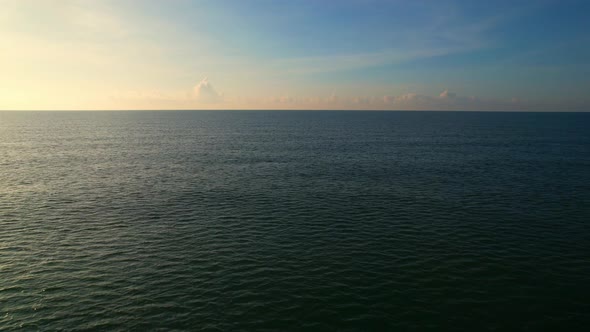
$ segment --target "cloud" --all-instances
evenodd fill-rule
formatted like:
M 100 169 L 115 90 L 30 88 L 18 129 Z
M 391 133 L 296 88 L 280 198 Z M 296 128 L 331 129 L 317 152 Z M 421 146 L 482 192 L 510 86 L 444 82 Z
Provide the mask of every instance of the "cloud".
M 415 48 L 410 47 L 402 48 L 389 49 L 371 52 L 361 53 L 341 54 L 322 56 L 314 56 L 287 58 L 278 59 L 270 62 L 272 71 L 278 72 L 284 74 L 311 74 L 355 70 L 394 64 L 398 64 L 414 60 L 434 57 L 464 52 L 475 49 L 469 45 L 463 46 L 445 47 Z
M 411 101 L 422 97 L 422 96 L 415 93 L 407 93 L 405 94 L 399 96 L 395 97 L 394 98 L 393 102 L 402 102 Z
M 268 99 L 267 106 L 271 106 L 277 109 L 287 108 L 298 109 L 305 109 L 364 110 L 470 110 L 474 111 L 481 110 L 493 111 L 516 110 L 524 110 L 535 109 L 537 105 L 526 104 L 516 98 L 508 99 L 489 99 L 472 96 L 462 96 L 456 93 L 445 90 L 440 93 L 433 95 L 428 95 L 416 93 L 406 93 L 395 96 L 393 95 L 376 96 L 358 95 L 351 95 L 335 98 L 335 95 L 324 97 L 305 98 L 301 97 L 290 97 L 287 99 L 279 97 L 272 97 Z M 256 101 L 252 101 L 252 105 L 257 105 Z
M 392 99 L 389 95 L 383 98 L 386 109 L 415 110 L 487 110 L 491 111 L 514 110 L 524 110 L 529 108 L 533 105 L 526 105 L 520 102 L 516 97 L 509 100 L 497 99 L 489 99 L 472 96 L 461 96 L 448 90 L 444 90 L 438 96 L 434 96 L 415 93 L 408 93 L 397 96 Z
M 353 96 L 352 101 L 354 104 L 367 105 L 371 104 L 372 99 L 368 97 L 364 97 L 360 96 L 362 97 L 354 97 Z
M 435 110 L 470 111 L 532 111 L 553 110 L 560 105 L 523 100 L 516 97 L 505 99 L 465 96 L 445 90 L 437 94 L 430 95 L 411 92 L 397 95 L 364 95 L 352 93 L 338 96 L 334 93 L 327 95 L 299 95 L 235 96 L 226 97 L 215 90 L 209 81 L 205 78 L 196 86 L 192 92 L 187 90 L 175 91 L 131 91 L 119 94 L 113 97 L 123 108 L 136 109 L 261 109 L 282 110 L 286 109 L 331 110 Z M 570 109 L 574 110 L 578 109 L 583 105 L 571 105 Z
M 448 90 L 444 90 L 443 92 L 439 94 L 439 97 L 442 98 L 455 98 L 457 96 L 456 93 L 449 92 Z
M 197 101 L 201 103 L 217 103 L 223 101 L 223 95 L 216 91 L 206 77 L 200 83 L 195 86 L 194 91 Z
M 327 98 L 326 97 L 326 102 L 329 103 L 338 103 L 340 99 L 338 95 L 334 92 Z
M 111 95 L 111 100 L 126 109 L 209 109 L 219 109 L 236 102 L 235 98 L 226 98 L 214 88 L 206 77 L 194 87 L 192 91 L 188 89 L 182 90 L 138 90 L 118 91 Z

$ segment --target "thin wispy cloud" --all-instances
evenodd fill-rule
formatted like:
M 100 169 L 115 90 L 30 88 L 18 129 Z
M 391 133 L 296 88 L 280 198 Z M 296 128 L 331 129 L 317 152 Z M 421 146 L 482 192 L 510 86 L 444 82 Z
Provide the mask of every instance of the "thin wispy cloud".
M 307 74 L 331 72 L 348 71 L 401 63 L 408 61 L 426 58 L 446 55 L 468 50 L 468 47 L 462 48 L 436 48 L 415 50 L 399 49 L 392 49 L 370 53 L 348 54 L 342 54 L 327 56 L 320 56 L 296 58 L 290 58 L 280 59 L 273 62 L 273 69 L 279 72 L 284 72 L 290 74 Z

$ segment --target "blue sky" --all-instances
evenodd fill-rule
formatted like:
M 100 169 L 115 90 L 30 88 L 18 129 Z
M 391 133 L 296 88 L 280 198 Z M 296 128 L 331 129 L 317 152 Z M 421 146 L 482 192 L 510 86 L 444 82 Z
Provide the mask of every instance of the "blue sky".
M 198 109 L 202 108 L 385 109 L 561 110 L 589 110 L 590 38 L 590 1 L 456 1 L 304 0 L 283 1 L 257 0 L 166 1 L 0 0 L 0 36 L 3 40 L 0 67 L 5 74 L 0 80 L 0 109 Z

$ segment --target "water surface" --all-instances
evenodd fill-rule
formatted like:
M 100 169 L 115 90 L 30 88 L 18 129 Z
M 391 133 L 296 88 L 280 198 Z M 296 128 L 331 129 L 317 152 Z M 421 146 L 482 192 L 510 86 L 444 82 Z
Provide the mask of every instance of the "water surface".
M 161 329 L 234 331 L 239 330 L 431 330 L 578 329 L 590 326 L 590 113 L 378 112 L 221 112 L 0 112 L 0 330 L 138 330 Z

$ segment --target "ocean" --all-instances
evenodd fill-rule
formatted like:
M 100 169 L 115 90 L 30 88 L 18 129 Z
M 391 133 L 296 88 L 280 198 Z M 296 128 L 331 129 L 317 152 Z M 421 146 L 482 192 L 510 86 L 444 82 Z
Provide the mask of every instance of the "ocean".
M 556 330 L 582 330 L 590 327 L 590 113 L 247 111 L 136 111 L 128 112 L 0 112 L 0 331 L 73 330 L 333 331 Z

